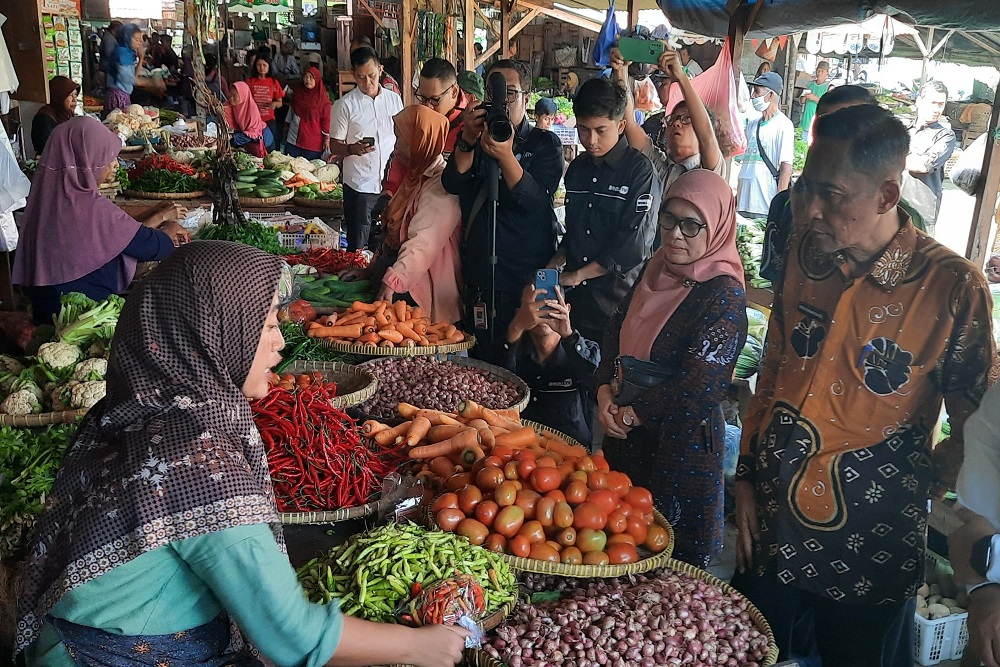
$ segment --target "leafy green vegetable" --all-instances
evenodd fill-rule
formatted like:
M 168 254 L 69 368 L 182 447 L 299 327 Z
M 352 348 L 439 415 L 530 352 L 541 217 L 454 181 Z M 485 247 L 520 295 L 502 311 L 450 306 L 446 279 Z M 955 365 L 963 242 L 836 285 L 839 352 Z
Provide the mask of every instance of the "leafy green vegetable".
M 153 169 L 135 178 L 131 183 L 132 189 L 142 192 L 161 193 L 184 193 L 200 191 L 205 189 L 205 183 L 197 178 L 165 169 Z
M 112 295 L 101 302 L 96 302 L 79 293 L 69 293 L 61 297 L 62 306 L 59 314 L 56 318 L 56 335 L 62 342 L 83 347 L 97 340 L 109 341 L 113 338 L 118 319 L 124 306 L 125 299 L 117 295 Z
M 238 171 L 258 167 L 258 165 L 250 155 L 241 151 L 237 151 L 233 153 L 233 160 Z
M 44 508 L 46 498 L 50 492 L 63 457 L 77 428 L 77 424 L 64 424 L 38 429 L 26 429 L 7 426 L 0 428 L 0 559 L 5 559 L 25 548 L 32 527 Z
M 221 240 L 237 242 L 252 246 L 269 253 L 276 254 L 281 254 L 284 250 L 279 242 L 277 231 L 273 228 L 254 222 L 250 222 L 245 225 L 206 225 L 197 235 L 197 240 Z
M 283 361 L 274 371 L 280 373 L 286 367 L 296 361 L 307 361 L 340 362 L 352 364 L 358 362 L 358 357 L 328 348 L 316 339 L 308 337 L 301 326 L 293 322 L 283 322 L 279 326 L 285 341 L 285 346 L 281 353 Z

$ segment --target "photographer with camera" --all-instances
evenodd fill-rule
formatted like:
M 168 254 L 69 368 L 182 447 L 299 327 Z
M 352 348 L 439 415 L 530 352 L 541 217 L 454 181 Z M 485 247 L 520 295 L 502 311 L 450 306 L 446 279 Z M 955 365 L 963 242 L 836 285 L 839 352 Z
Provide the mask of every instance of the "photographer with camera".
M 564 163 L 562 144 L 556 135 L 546 132 L 534 132 L 526 117 L 526 103 L 530 90 L 531 76 L 524 66 L 511 60 L 499 60 L 487 72 L 487 102 L 472 101 L 463 113 L 463 128 L 442 177 L 444 189 L 460 197 L 464 226 L 461 256 L 465 286 L 466 326 L 485 340 L 499 338 L 507 328 L 520 304 L 522 287 L 533 280 L 535 269 L 545 266 L 556 247 L 556 219 L 553 207 L 553 196 L 562 175 Z M 499 184 L 489 182 L 498 165 L 500 175 Z M 497 195 L 495 210 L 490 199 L 491 184 Z M 478 351 L 481 356 L 492 357 L 485 346 Z M 496 264 L 491 263 L 494 240 L 496 249 Z M 495 308 L 495 322 L 489 317 Z

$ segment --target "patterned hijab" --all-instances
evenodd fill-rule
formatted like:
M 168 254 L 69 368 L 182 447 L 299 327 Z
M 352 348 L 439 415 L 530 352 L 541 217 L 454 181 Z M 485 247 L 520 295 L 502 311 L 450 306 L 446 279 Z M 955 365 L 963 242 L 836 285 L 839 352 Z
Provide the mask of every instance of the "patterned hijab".
M 690 292 L 694 285 L 724 275 L 732 276 L 744 285 L 744 270 L 735 242 L 737 229 L 734 199 L 731 188 L 723 178 L 713 172 L 700 168 L 681 174 L 663 197 L 664 204 L 673 199 L 683 199 L 697 208 L 707 226 L 707 251 L 702 257 L 689 264 L 677 265 L 669 262 L 662 247 L 652 256 L 635 291 L 621 328 L 620 353 L 644 360 L 650 360 L 652 345 L 664 326 Z
M 405 143 L 409 150 L 408 172 L 397 193 L 392 197 L 386 211 L 386 241 L 392 247 L 397 248 L 401 246 L 408 220 L 415 211 L 417 196 L 422 185 L 431 178 L 427 173 L 442 153 L 446 144 L 449 128 L 448 120 L 441 114 L 423 105 L 410 105 L 395 115 L 393 119 L 397 141 Z
M 284 544 L 261 439 L 241 388 L 251 367 L 267 313 L 283 272 L 283 260 L 243 244 L 202 240 L 182 247 L 155 269 L 127 299 L 115 336 L 107 376 L 108 395 L 87 413 L 61 467 L 45 510 L 37 525 L 20 596 L 16 651 L 21 652 L 37 639 L 43 619 L 66 593 L 137 557 L 172 542 L 244 525 L 269 523 L 282 550 Z

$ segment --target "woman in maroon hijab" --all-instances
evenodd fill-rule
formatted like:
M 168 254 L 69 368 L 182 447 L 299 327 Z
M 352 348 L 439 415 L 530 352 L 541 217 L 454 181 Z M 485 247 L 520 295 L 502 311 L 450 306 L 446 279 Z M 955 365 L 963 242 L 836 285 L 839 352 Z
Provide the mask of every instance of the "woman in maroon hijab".
M 59 296 L 69 292 L 81 292 L 98 301 L 125 290 L 132 280 L 138 261 L 159 261 L 169 255 L 177 244 L 191 237 L 176 221 L 178 208 L 170 202 L 147 212 L 140 223 L 99 193 L 99 184 L 109 179 L 117 165 L 117 156 L 121 146 L 120 139 L 94 118 L 75 117 L 57 126 L 53 131 L 33 179 L 21 227 L 21 238 L 14 265 L 13 283 L 25 286 L 33 305 L 35 323 L 48 323 L 59 310 Z
M 31 133 L 32 144 L 36 154 L 40 157 L 49 138 L 56 126 L 69 120 L 74 117 L 80 88 L 75 82 L 65 76 L 55 76 L 49 82 L 49 103 L 38 110 L 32 122 Z

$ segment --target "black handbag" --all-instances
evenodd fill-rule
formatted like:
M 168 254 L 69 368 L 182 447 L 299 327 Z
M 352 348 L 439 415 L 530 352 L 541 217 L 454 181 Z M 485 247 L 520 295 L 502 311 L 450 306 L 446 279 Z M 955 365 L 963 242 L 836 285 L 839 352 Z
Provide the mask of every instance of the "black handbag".
M 620 406 L 630 406 L 647 391 L 663 384 L 675 376 L 674 371 L 664 365 L 649 361 L 640 360 L 632 356 L 620 355 L 616 360 L 616 372 L 611 384 L 612 390 L 616 397 L 615 403 Z

